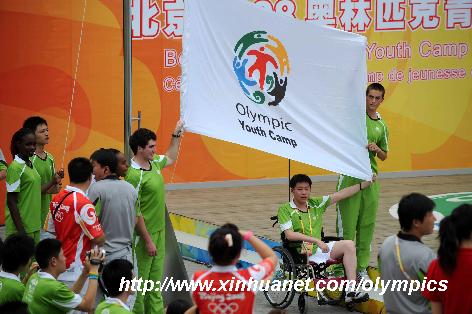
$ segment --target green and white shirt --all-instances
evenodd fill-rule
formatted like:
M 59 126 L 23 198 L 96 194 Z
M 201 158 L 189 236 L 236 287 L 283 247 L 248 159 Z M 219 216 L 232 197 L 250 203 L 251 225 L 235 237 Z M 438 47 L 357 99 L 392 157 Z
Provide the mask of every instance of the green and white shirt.
M 41 178 L 41 185 L 44 185 L 50 182 L 53 178 L 55 171 L 54 159 L 52 155 L 46 152 L 46 157 L 43 159 L 36 154 L 30 159 L 34 167 L 37 171 Z M 49 209 L 50 203 L 52 199 L 52 194 L 45 193 L 41 195 L 41 225 L 44 225 Z
M 108 297 L 98 305 L 95 311 L 95 314 L 126 314 L 133 313 L 128 306 L 119 299 L 117 298 L 108 298 Z
M 22 222 L 26 233 L 32 233 L 40 230 L 41 226 L 41 178 L 40 176 L 34 167 L 29 167 L 19 156 L 15 156 L 14 161 L 8 166 L 6 180 L 7 192 L 12 193 L 18 193 L 18 206 Z M 17 232 L 8 207 L 6 204 L 5 209 L 5 224 L 6 228 L 5 233 L 10 234 Z
M 387 125 L 386 125 L 384 120 L 382 120 L 379 113 L 377 113 L 377 119 L 372 119 L 367 113 L 366 118 L 366 122 L 368 142 L 370 143 L 374 143 L 381 149 L 385 152 L 388 152 L 389 148 L 388 143 L 388 138 L 389 134 Z M 369 156 L 371 167 L 373 172 L 377 174 L 378 170 L 377 162 L 375 158 L 375 153 L 369 151 Z
M 19 278 L 19 277 L 14 274 L 2 271 L 0 271 L 0 305 L 6 303 L 6 302 L 21 301 L 24 293 L 25 287 Z
M 293 200 L 280 206 L 278 210 L 278 221 L 282 232 L 289 229 L 315 238 L 320 239 L 323 225 L 323 215 L 327 208 L 331 202 L 329 196 L 325 196 L 321 197 L 308 198 L 307 204 L 308 212 L 299 211 Z M 313 252 L 316 252 L 317 246 L 313 243 Z
M 40 271 L 30 277 L 26 286 L 23 298 L 23 302 L 28 304 L 29 313 L 34 314 L 60 314 L 67 313 L 77 307 L 82 301 L 82 297 L 72 291 L 63 283 L 55 279 L 51 274 Z
M 125 180 L 133 185 L 138 193 L 137 210 L 137 215 L 142 215 L 149 233 L 154 233 L 163 230 L 165 227 L 165 193 L 164 180 L 161 171 L 165 166 L 167 162 L 167 157 L 164 155 L 155 155 L 153 161 L 150 162 L 151 168 L 148 170 L 142 169 L 133 159 L 126 175 Z
M 1 149 L 0 150 L 0 171 L 5 170 L 7 169 L 8 165 Z

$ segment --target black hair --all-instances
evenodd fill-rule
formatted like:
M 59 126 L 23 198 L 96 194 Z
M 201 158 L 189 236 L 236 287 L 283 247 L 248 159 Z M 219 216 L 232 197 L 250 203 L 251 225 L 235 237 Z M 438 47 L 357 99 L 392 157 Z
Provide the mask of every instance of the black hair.
M 399 204 L 398 209 L 398 214 L 400 225 L 402 230 L 407 232 L 411 230 L 413 223 L 415 219 L 423 222 L 426 215 L 434 209 L 435 205 L 433 201 L 425 195 L 418 193 L 412 193 L 402 197 Z
M 471 238 L 472 228 L 472 205 L 468 204 L 463 204 L 452 211 L 451 215 L 446 217 L 441 220 L 439 231 L 440 245 L 438 251 L 439 264 L 446 274 L 452 275 L 457 265 L 457 255 L 462 241 Z
M 312 184 L 312 181 L 309 176 L 308 176 L 304 174 L 296 174 L 290 179 L 289 183 L 289 187 L 293 189 L 299 183 L 308 183 L 311 188 Z
M 148 129 L 144 128 L 141 128 L 137 130 L 130 136 L 129 141 L 130 148 L 131 148 L 134 154 L 136 154 L 138 149 L 138 147 L 145 148 L 149 141 L 150 140 L 156 140 L 156 134 L 152 131 Z
M 3 248 L 4 243 L 2 239 L 1 238 L 0 236 L 0 267 L 2 264 Z
M 54 257 L 58 258 L 61 250 L 62 246 L 61 242 L 59 240 L 50 238 L 51 239 L 45 239 L 39 242 L 36 247 L 35 254 L 35 258 L 40 268 L 43 270 L 49 267 L 50 260 Z
M 28 314 L 28 307 L 26 303 L 19 301 L 9 301 L 11 302 L 6 302 L 0 305 L 0 313 L 5 314 Z
M 369 85 L 366 90 L 366 96 L 368 96 L 369 92 L 372 90 L 376 90 L 382 92 L 382 98 L 384 98 L 385 94 L 385 89 L 382 84 L 378 83 L 373 83 Z
M 33 116 L 28 118 L 24 121 L 23 126 L 24 128 L 28 128 L 35 132 L 37 127 L 42 124 L 48 125 L 46 120 L 43 118 L 39 116 Z
M 226 266 L 231 264 L 236 257 L 240 254 L 242 247 L 242 238 L 238 230 L 237 226 L 233 224 L 227 223 L 213 232 L 210 237 L 209 242 L 209 247 L 208 251 L 214 263 L 221 266 Z M 232 245 L 231 247 L 225 237 L 230 233 L 232 240 Z
M 120 291 L 122 278 L 130 282 L 133 278 L 133 267 L 132 263 L 127 260 L 123 259 L 116 259 L 105 265 L 102 273 L 101 278 L 106 289 L 106 294 L 110 297 L 114 297 L 118 296 L 125 291 Z
M 90 156 L 90 160 L 94 160 L 94 158 L 97 152 L 103 150 L 104 150 L 106 149 L 102 147 L 93 152 Z
M 34 131 L 28 128 L 22 128 L 17 131 L 16 131 L 12 137 L 11 141 L 10 150 L 11 153 L 13 158 L 19 153 L 18 145 L 23 139 L 26 135 L 33 134 L 34 136 Z
M 93 153 L 90 158 L 91 160 L 96 162 L 102 166 L 103 167 L 108 166 L 109 169 L 111 173 L 116 173 L 118 162 L 117 157 L 115 153 L 109 149 L 100 148 Z
M 108 150 L 109 150 L 115 154 L 115 155 L 119 155 L 117 154 L 121 153 L 121 151 L 117 149 L 113 148 L 108 148 Z
M 35 245 L 34 240 L 30 237 L 24 234 L 11 234 L 5 241 L 1 250 L 2 254 L 2 267 L 5 272 L 13 273 L 17 271 L 21 268 L 27 266 L 33 256 L 35 252 Z
M 82 157 L 78 157 L 71 160 L 68 165 L 68 172 L 71 183 L 83 183 L 87 181 L 91 177 L 93 168 L 91 163 L 89 159 Z
M 181 299 L 179 299 L 172 301 L 168 306 L 166 312 L 166 314 L 183 314 L 189 309 L 192 307 L 192 304 L 189 302 L 185 300 Z

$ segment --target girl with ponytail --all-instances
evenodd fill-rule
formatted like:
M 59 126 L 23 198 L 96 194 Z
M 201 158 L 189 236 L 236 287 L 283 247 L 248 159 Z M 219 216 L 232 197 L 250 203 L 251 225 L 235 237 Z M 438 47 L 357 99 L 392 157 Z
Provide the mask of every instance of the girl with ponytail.
M 197 282 L 202 282 L 202 285 L 197 286 L 193 294 L 194 301 L 196 305 L 186 313 L 196 313 L 198 307 L 198 313 L 230 313 L 234 314 L 241 313 L 252 313 L 256 290 L 255 283 L 268 278 L 272 273 L 277 262 L 277 258 L 272 249 L 259 239 L 250 231 L 241 231 L 233 224 L 226 224 L 213 232 L 209 240 L 209 245 L 208 250 L 214 265 L 209 271 L 199 271 L 194 274 L 193 280 Z M 236 265 L 239 260 L 244 241 L 248 241 L 262 259 L 260 263 L 245 269 L 237 269 Z M 212 286 L 210 287 L 205 289 L 205 284 Z
M 468 204 L 464 204 L 454 209 L 450 216 L 446 217 L 441 221 L 439 230 L 440 246 L 438 250 L 438 259 L 432 261 L 427 274 L 428 282 L 427 289 L 423 291 L 423 295 L 431 301 L 433 314 L 442 313 L 464 313 L 471 314 L 472 312 L 472 205 Z

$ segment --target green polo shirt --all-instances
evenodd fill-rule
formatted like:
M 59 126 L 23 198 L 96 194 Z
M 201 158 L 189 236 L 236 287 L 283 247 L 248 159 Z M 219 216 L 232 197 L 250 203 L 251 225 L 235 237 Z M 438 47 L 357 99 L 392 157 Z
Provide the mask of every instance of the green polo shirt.
M 41 226 L 41 178 L 40 176 L 34 167 L 29 167 L 19 156 L 15 156 L 14 160 L 9 166 L 7 170 L 6 184 L 8 193 L 18 193 L 18 206 L 21 219 L 26 233 L 32 233 L 40 230 Z M 6 228 L 5 233 L 8 234 L 16 233 L 17 231 L 12 219 L 8 206 L 6 204 L 5 209 L 5 224 Z
M 154 233 L 163 230 L 165 227 L 165 191 L 164 180 L 161 171 L 165 166 L 167 162 L 166 156 L 162 155 L 155 155 L 153 160 L 150 163 L 150 169 L 148 170 L 142 169 L 136 162 L 132 161 L 125 178 L 125 180 L 133 185 L 138 193 L 137 210 L 137 215 L 142 215 L 149 233 Z
M 44 185 L 48 183 L 53 179 L 55 172 L 54 159 L 52 155 L 46 152 L 46 157 L 43 159 L 35 154 L 31 159 L 34 166 L 41 178 L 41 185 Z M 46 219 L 47 215 L 49 211 L 49 206 L 52 199 L 52 194 L 45 193 L 41 195 L 41 225 L 43 225 Z
M 76 308 L 82 301 L 82 297 L 72 291 L 63 283 L 55 279 L 51 274 L 44 272 L 38 272 L 31 276 L 27 283 L 23 297 L 23 302 L 28 303 L 28 309 L 30 314 L 64 314 Z
M 95 314 L 125 314 L 134 313 L 130 311 L 129 307 L 120 300 L 116 298 L 106 298 L 105 300 L 100 303 L 97 307 L 95 311 Z
M 385 152 L 388 152 L 389 148 L 388 143 L 388 128 L 385 122 L 377 112 L 378 119 L 373 119 L 368 115 L 366 115 L 366 122 L 368 142 L 370 143 L 374 143 L 381 149 Z M 369 151 L 369 156 L 371 167 L 373 172 L 377 174 L 378 172 L 378 168 L 374 153 Z
M 3 304 L 7 302 L 21 301 L 24 293 L 25 287 L 19 278 L 19 277 L 11 273 L 0 271 L 0 304 Z
M 330 204 L 330 196 L 324 196 L 320 197 L 309 198 L 307 202 L 308 212 L 299 211 L 293 201 L 293 200 L 280 206 L 278 210 L 278 221 L 282 232 L 289 229 L 321 240 L 321 233 L 323 225 L 323 215 L 326 209 Z M 313 252 L 316 252 L 317 246 L 313 243 Z

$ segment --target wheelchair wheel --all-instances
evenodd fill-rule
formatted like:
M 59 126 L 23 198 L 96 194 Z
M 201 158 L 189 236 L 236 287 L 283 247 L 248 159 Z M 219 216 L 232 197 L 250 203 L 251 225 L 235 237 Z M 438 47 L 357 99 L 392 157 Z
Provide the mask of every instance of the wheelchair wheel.
M 279 260 L 275 268 L 273 277 L 270 280 L 270 284 L 266 285 L 263 292 L 266 298 L 271 305 L 276 308 L 283 309 L 290 305 L 294 297 L 295 293 L 295 289 L 289 289 L 288 291 L 284 291 L 282 283 L 286 280 L 297 280 L 296 266 L 292 257 L 286 249 L 280 246 L 272 248 Z
M 301 293 L 298 298 L 298 307 L 300 314 L 306 314 L 308 311 L 305 297 L 306 293 Z

